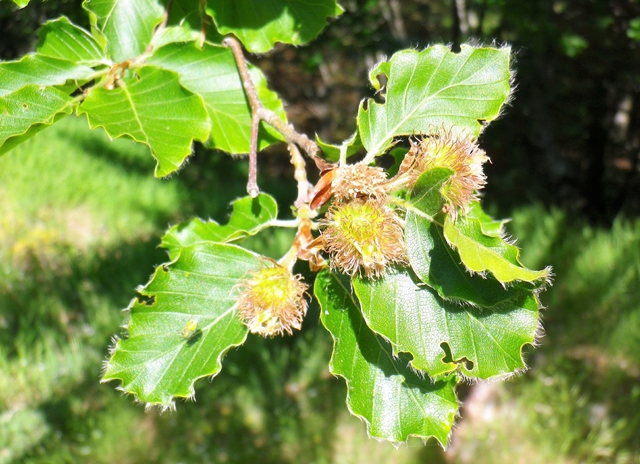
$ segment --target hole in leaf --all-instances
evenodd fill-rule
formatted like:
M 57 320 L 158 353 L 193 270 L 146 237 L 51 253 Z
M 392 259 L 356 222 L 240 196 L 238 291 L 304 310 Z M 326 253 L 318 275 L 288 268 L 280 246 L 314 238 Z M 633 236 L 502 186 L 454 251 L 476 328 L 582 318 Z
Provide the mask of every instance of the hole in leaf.
M 443 362 L 446 363 L 464 364 L 464 367 L 469 371 L 473 370 L 474 366 L 474 363 L 466 357 L 463 357 L 459 359 L 454 359 L 450 348 L 449 343 L 444 342 L 439 345 L 445 353 L 445 355 L 442 359 Z
M 483 119 L 477 119 L 477 122 L 484 127 L 485 127 L 489 124 L 487 120 Z
M 440 344 L 440 346 L 443 350 L 445 352 L 445 356 L 441 360 L 445 363 L 453 363 L 454 361 L 452 355 L 451 350 L 448 344 L 449 343 L 444 342 Z
M 138 295 L 137 299 L 139 303 L 143 304 L 147 306 L 153 306 L 155 303 L 155 295 L 151 296 L 142 295 Z

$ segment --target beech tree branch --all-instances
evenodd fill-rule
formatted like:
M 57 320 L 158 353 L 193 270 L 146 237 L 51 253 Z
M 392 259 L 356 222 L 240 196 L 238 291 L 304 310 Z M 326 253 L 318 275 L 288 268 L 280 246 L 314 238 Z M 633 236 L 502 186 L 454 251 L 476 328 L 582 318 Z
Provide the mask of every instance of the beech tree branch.
M 296 145 L 302 149 L 308 156 L 312 158 L 320 170 L 326 169 L 326 164 L 318 155 L 319 149 L 316 143 L 311 140 L 304 134 L 298 133 L 292 125 L 286 123 L 274 112 L 264 107 L 258 96 L 254 85 L 252 81 L 240 42 L 232 36 L 227 36 L 221 43 L 232 51 L 244 89 L 252 111 L 252 119 L 249 170 L 249 176 L 247 190 L 250 196 L 255 197 L 260 193 L 257 184 L 257 157 L 259 122 L 264 121 L 282 134 L 289 145 L 293 163 L 298 173 L 305 168 L 304 160 L 297 149 L 291 151 L 291 146 Z M 301 199 L 299 183 L 299 201 Z M 304 180 L 306 186 L 306 170 Z

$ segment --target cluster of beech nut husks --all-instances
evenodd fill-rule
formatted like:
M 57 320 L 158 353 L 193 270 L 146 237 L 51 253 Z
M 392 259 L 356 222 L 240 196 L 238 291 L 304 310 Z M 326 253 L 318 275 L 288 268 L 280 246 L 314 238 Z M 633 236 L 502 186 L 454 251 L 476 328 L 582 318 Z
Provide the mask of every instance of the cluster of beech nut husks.
M 435 168 L 448 168 L 452 174 L 439 191 L 445 201 L 444 212 L 453 215 L 466 213 L 471 202 L 477 198 L 477 191 L 486 184 L 482 165 L 489 159 L 474 139 L 466 134 L 454 134 L 452 130 L 440 129 L 429 134 L 411 139 L 411 145 L 395 176 L 389 178 L 382 168 L 362 163 L 351 164 L 341 163 L 326 171 L 316 186 L 311 202 L 313 209 L 330 200 L 330 206 L 318 224 L 321 234 L 310 243 L 317 253 L 323 252 L 328 255 L 330 269 L 344 274 L 372 279 L 381 278 L 390 265 L 408 265 L 404 235 L 403 202 L 398 195 L 411 190 L 421 174 Z M 251 273 L 239 286 L 241 290 L 238 303 L 240 317 L 253 333 L 270 336 L 299 329 L 307 308 L 305 297 L 307 286 L 300 275 L 294 275 L 286 267 L 276 264 Z

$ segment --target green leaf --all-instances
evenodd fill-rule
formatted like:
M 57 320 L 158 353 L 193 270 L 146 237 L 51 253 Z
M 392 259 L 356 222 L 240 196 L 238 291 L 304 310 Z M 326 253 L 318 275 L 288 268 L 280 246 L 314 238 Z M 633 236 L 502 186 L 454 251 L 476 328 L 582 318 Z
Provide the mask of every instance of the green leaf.
M 479 201 L 473 201 L 470 205 L 468 217 L 478 219 L 480 222 L 483 234 L 493 237 L 503 237 L 504 233 L 504 224 L 510 221 L 508 220 L 496 220 L 483 211 Z
M 187 223 L 174 226 L 169 229 L 162 239 L 161 247 L 166 248 L 169 252 L 171 259 L 175 259 L 182 248 L 205 241 L 220 242 L 230 242 L 239 240 L 255 234 L 269 225 L 270 221 L 277 218 L 278 211 L 276 201 L 269 195 L 261 193 L 258 197 L 252 198 L 248 196 L 237 200 L 232 203 L 233 211 L 227 224 L 221 225 L 211 220 L 205 222 L 198 218 L 193 219 Z
M 280 42 L 297 45 L 306 43 L 314 39 L 326 25 L 327 18 L 340 15 L 343 11 L 335 0 L 252 0 L 216 1 L 210 0 L 207 5 L 207 11 L 213 17 L 218 30 L 223 35 L 232 33 L 239 38 L 249 52 L 256 53 L 263 53 L 271 50 L 276 42 Z
M 186 157 L 190 155 L 193 140 L 205 141 L 208 137 L 210 125 L 207 112 L 200 98 L 180 86 L 177 74 L 150 65 L 136 71 L 136 76 L 124 78 L 118 81 L 119 86 L 111 90 L 100 88 L 92 89 L 78 110 L 78 114 L 86 113 L 91 127 L 103 127 L 112 138 L 127 136 L 150 147 L 152 154 L 158 161 L 155 172 L 156 177 L 163 177 L 178 169 Z
M 30 0 L 12 0 L 14 4 L 16 4 L 19 8 L 23 8 L 29 4 Z
M 417 214 L 423 213 L 432 218 L 442 211 L 445 201 L 441 193 L 442 187 L 454 173 L 451 169 L 445 168 L 434 168 L 423 173 L 418 177 L 410 195 L 410 202 L 415 208 Z
M 220 371 L 222 358 L 229 349 L 243 343 L 248 331 L 237 315 L 236 297 L 234 288 L 247 272 L 263 265 L 259 256 L 233 245 L 212 243 L 200 243 L 182 250 L 177 261 L 158 267 L 150 283 L 138 290 L 143 297 L 133 301 L 129 308 L 128 337 L 116 343 L 103 375 L 103 381 L 118 379 L 122 381 L 121 390 L 135 394 L 140 401 L 172 407 L 174 397 L 193 397 L 195 380 L 202 377 L 215 375 Z
M 172 2 L 165 29 L 159 31 L 154 36 L 152 42 L 155 49 L 159 48 L 170 43 L 179 42 L 192 42 L 200 40 L 203 29 L 206 30 L 205 39 L 211 43 L 220 44 L 223 38 L 212 24 L 212 19 L 207 15 L 202 6 L 200 0 L 182 0 Z M 163 5 L 168 5 L 169 0 L 163 0 Z
M 188 44 L 170 44 L 156 51 L 148 62 L 180 74 L 180 82 L 185 88 L 202 97 L 212 123 L 211 138 L 207 146 L 233 153 L 248 153 L 250 149 L 251 121 L 251 111 L 243 89 L 232 53 L 228 48 L 206 44 L 200 50 L 193 43 Z M 265 107 L 274 111 L 286 122 L 286 116 L 282 103 L 276 94 L 268 89 L 266 79 L 260 70 L 251 65 L 250 72 L 259 97 Z M 262 122 L 259 134 L 259 150 L 283 139 L 275 130 Z
M 95 71 L 89 67 L 83 65 L 72 63 L 68 61 L 36 54 L 30 54 L 17 61 L 0 63 L 0 97 L 19 89 L 30 84 L 36 84 L 42 86 L 51 86 L 64 84 L 68 81 L 73 80 L 81 81 L 90 79 L 95 75 Z
M 371 100 L 361 103 L 358 116 L 358 127 L 364 146 L 372 156 L 382 154 L 392 144 L 394 137 L 429 132 L 435 127 L 451 127 L 478 137 L 484 124 L 496 118 L 509 95 L 511 74 L 509 67 L 510 49 L 478 48 L 463 44 L 460 53 L 452 53 L 447 46 L 437 45 L 420 52 L 413 50 L 403 50 L 393 55 L 390 61 L 380 63 L 370 71 L 369 77 L 374 87 L 379 91 L 382 87 L 377 75 L 383 74 L 388 80 L 384 96 L 386 100 L 382 105 Z
M 84 0 L 83 7 L 90 12 L 91 23 L 103 33 L 107 41 L 107 54 L 116 64 L 136 57 L 143 53 L 151 41 L 155 27 L 161 23 L 165 11 L 156 0 Z
M 315 280 L 314 293 L 320 304 L 322 322 L 334 339 L 334 350 L 330 364 L 331 372 L 346 379 L 348 391 L 347 404 L 351 413 L 364 420 L 372 437 L 397 442 L 405 441 L 410 436 L 417 436 L 425 439 L 433 435 L 444 447 L 459 407 L 454 389 L 458 376 L 452 375 L 433 383 L 427 378 L 421 377 L 407 367 L 407 357 L 393 355 L 389 344 L 370 330 L 364 322 L 352 295 L 345 282 L 336 275 L 323 270 Z
M 362 143 L 360 139 L 359 134 L 356 132 L 340 145 L 334 145 L 326 143 L 320 139 L 320 138 L 316 133 L 316 142 L 328 160 L 334 162 L 339 161 L 341 152 L 343 149 L 346 155 L 345 158 L 348 158 L 353 155 L 362 148 Z
M 521 354 L 522 345 L 533 343 L 538 325 L 538 301 L 531 292 L 521 294 L 517 299 L 503 303 L 489 309 L 443 300 L 432 289 L 425 285 L 407 268 L 391 270 L 379 280 L 354 278 L 354 289 L 360 301 L 364 317 L 369 327 L 389 340 L 395 353 L 407 352 L 414 356 L 410 364 L 416 369 L 425 371 L 433 379 L 459 368 L 468 377 L 485 379 L 508 374 L 526 367 Z
M 513 286 L 506 288 L 492 276 L 483 277 L 478 274 L 472 275 L 461 262 L 458 253 L 449 246 L 444 237 L 441 226 L 410 211 L 406 214 L 405 238 L 408 256 L 413 269 L 418 277 L 437 291 L 439 296 L 446 299 L 454 299 L 490 308 L 503 302 L 520 298 L 524 290 Z
M 52 87 L 43 87 L 32 84 L 23 87 L 0 98 L 0 156 L 21 143 L 56 121 L 72 112 L 74 103 L 73 99 L 63 92 Z
M 444 235 L 448 243 L 457 250 L 464 265 L 471 271 L 479 273 L 491 272 L 498 281 L 505 283 L 517 281 L 546 283 L 550 277 L 550 269 L 546 268 L 539 271 L 527 269 L 519 262 L 519 248 L 498 237 L 485 235 L 482 230 L 482 224 L 479 219 L 460 217 L 454 222 L 448 215 L 444 224 Z
M 53 21 L 47 22 L 39 31 L 39 41 L 36 48 L 39 55 L 60 59 L 87 66 L 96 66 L 102 64 L 109 64 L 107 60 L 103 49 L 88 32 L 81 28 L 74 25 L 64 16 Z

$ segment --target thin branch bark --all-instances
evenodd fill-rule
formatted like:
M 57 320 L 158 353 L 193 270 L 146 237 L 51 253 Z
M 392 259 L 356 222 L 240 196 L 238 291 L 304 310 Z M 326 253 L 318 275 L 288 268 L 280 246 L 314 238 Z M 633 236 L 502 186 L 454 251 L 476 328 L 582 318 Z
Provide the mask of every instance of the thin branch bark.
M 317 155 L 320 148 L 304 134 L 298 133 L 291 124 L 287 124 L 274 112 L 264 107 L 258 96 L 250 75 L 240 42 L 232 36 L 227 36 L 222 43 L 232 51 L 237 65 L 239 74 L 252 111 L 252 123 L 250 153 L 249 177 L 247 187 L 248 194 L 255 198 L 259 192 L 257 184 L 257 142 L 260 121 L 264 121 L 283 135 L 290 146 L 295 144 L 307 153 L 314 161 L 320 170 L 326 165 Z M 304 159 L 300 157 L 301 162 L 304 167 Z

